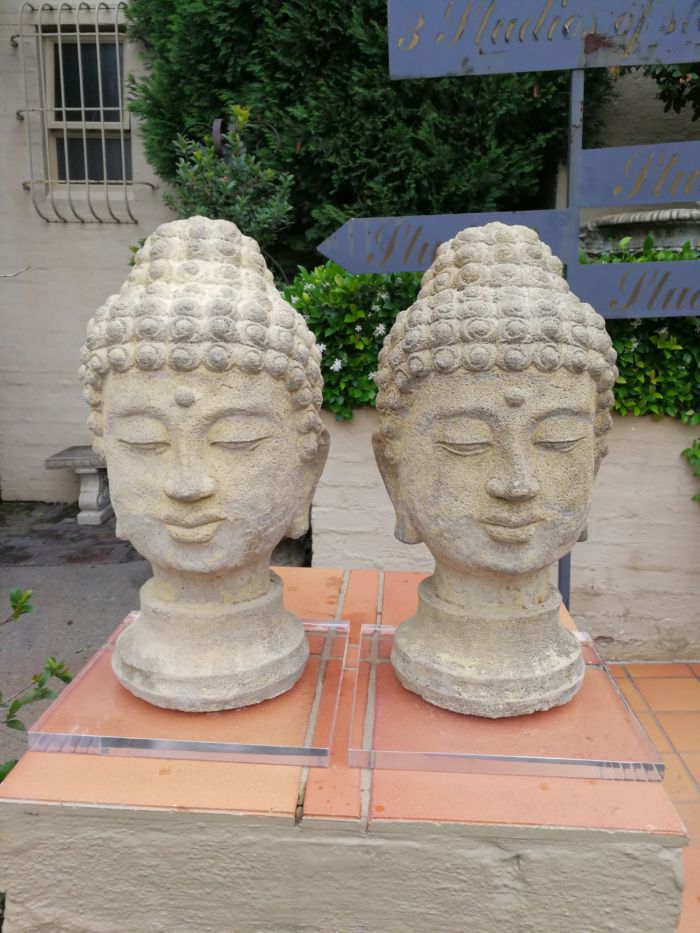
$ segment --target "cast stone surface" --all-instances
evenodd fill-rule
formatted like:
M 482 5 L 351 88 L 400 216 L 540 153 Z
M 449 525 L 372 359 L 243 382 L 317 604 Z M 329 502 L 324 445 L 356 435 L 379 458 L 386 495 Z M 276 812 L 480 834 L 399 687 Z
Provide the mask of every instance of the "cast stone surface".
M 380 428 L 373 440 L 377 461 L 396 512 L 396 537 L 407 543 L 425 542 L 436 561 L 435 573 L 420 585 L 418 613 L 399 625 L 391 659 L 402 685 L 435 704 L 458 712 L 494 718 L 524 714 L 566 703 L 580 687 L 585 669 L 579 644 L 559 621 L 560 594 L 552 584 L 552 565 L 572 548 L 585 529 L 595 475 L 606 448 L 605 435 L 610 431 L 616 356 L 602 317 L 572 294 L 562 275 L 562 264 L 530 228 L 494 223 L 464 231 L 440 247 L 415 303 L 399 314 L 381 350 L 377 375 Z
M 163 224 L 146 240 L 121 291 L 109 298 L 89 323 L 80 370 L 96 452 L 106 457 L 118 535 L 127 539 L 152 564 L 154 575 L 141 589 L 141 614 L 117 639 L 112 662 L 116 675 L 131 692 L 155 705 L 189 711 L 206 711 L 247 706 L 288 690 L 301 675 L 309 652 L 302 623 L 283 608 L 281 580 L 268 568 L 271 552 L 283 536 L 300 537 L 307 529 L 311 499 L 327 455 L 328 439 L 319 417 L 322 385 L 319 350 L 303 319 L 278 293 L 256 242 L 228 222 L 195 217 Z

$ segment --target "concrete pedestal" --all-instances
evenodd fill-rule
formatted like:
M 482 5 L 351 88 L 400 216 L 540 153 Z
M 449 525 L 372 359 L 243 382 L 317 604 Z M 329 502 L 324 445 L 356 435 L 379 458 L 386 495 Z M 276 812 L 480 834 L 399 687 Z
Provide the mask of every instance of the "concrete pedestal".
M 687 837 L 660 784 L 585 779 L 350 769 L 346 763 L 353 685 L 351 672 L 345 672 L 331 767 L 317 768 L 29 752 L 0 787 L 0 889 L 7 891 L 5 933 L 212 931 L 220 933 L 255 931 L 448 931 L 603 931 L 669 933 L 677 929 L 683 884 L 682 849 Z M 381 611 L 384 624 L 393 625 L 414 611 L 416 579 L 412 574 L 381 587 L 377 572 L 284 569 L 287 609 L 301 617 L 349 619 L 352 638 Z

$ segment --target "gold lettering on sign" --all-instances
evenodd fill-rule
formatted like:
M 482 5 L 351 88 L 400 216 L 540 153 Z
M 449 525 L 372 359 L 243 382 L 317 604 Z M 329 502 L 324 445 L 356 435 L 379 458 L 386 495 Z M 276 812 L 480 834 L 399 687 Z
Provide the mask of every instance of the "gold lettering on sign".
M 690 194 L 694 183 L 700 176 L 700 170 L 693 170 L 689 175 L 688 180 L 684 188 L 684 194 Z
M 539 38 L 539 33 L 553 4 L 553 0 L 546 0 L 545 6 L 538 19 L 533 30 L 533 36 L 537 41 Z
M 528 17 L 523 23 L 520 28 L 519 33 L 519 40 L 524 43 L 525 40 L 525 34 L 530 23 L 532 22 L 532 18 Z
M 675 152 L 667 159 L 664 153 L 651 152 L 640 166 L 635 169 L 635 163 L 641 153 L 633 153 L 628 159 L 624 167 L 624 175 L 634 180 L 626 196 L 627 201 L 639 195 L 647 183 L 651 184 L 654 179 L 653 193 L 656 198 L 663 196 L 665 187 L 670 198 L 675 197 L 683 185 L 683 191 L 686 196 L 691 195 L 700 175 L 700 170 L 689 171 L 684 170 L 676 172 L 672 181 L 668 184 L 674 170 L 681 158 L 681 153 Z M 624 190 L 623 186 L 618 183 L 613 188 L 614 195 L 619 196 L 623 194 Z
M 560 17 L 556 17 L 553 21 L 548 30 L 547 37 L 551 41 L 556 30 L 556 28 L 560 20 Z
M 404 48 L 409 51 L 416 47 L 420 39 L 420 31 L 423 27 L 425 23 L 425 18 L 422 13 L 419 16 L 410 41 L 408 45 Z M 403 49 L 404 46 L 405 39 L 403 36 L 398 38 L 398 46 Z
M 507 27 L 504 38 L 506 42 L 510 42 L 511 36 L 517 24 L 517 19 L 511 19 Z
M 574 38 L 578 36 L 579 32 L 583 25 L 583 19 L 581 15 L 577 14 L 568 18 L 563 25 L 563 31 L 567 38 Z M 576 23 L 576 28 L 573 27 L 572 23 Z
M 679 288 L 668 284 L 672 273 L 668 271 L 659 277 L 657 272 L 649 270 L 641 272 L 637 270 L 629 270 L 621 274 L 618 283 L 617 293 L 609 302 L 609 308 L 634 315 L 638 314 L 643 304 L 650 317 L 668 311 L 673 304 L 677 312 L 696 311 L 700 300 L 700 288 L 689 297 L 690 287 Z
M 480 26 L 476 34 L 475 41 L 476 45 L 480 47 L 483 34 L 486 29 L 489 20 L 496 6 L 497 0 L 492 0 L 485 12 Z
M 647 177 L 651 164 L 656 154 L 652 152 L 647 158 L 638 176 L 633 187 L 626 198 L 630 199 L 638 193 Z M 625 173 L 629 178 L 633 162 L 637 159 L 637 154 L 633 154 L 626 163 L 625 168 Z
M 468 0 L 464 7 L 460 20 L 450 43 L 452 47 L 462 38 L 470 15 L 473 4 L 473 0 Z
M 633 19 L 632 13 L 628 11 L 618 16 L 614 23 L 614 28 L 616 35 L 623 37 L 627 35 L 632 27 Z
M 632 36 L 624 52 L 625 57 L 629 56 L 634 50 L 638 42 L 640 35 L 649 16 L 654 6 L 655 0 L 649 0 L 646 6 L 643 10 L 638 21 Z
M 498 38 L 498 35 L 504 24 L 504 19 L 499 19 L 496 25 L 492 31 L 491 36 L 492 42 L 495 44 Z

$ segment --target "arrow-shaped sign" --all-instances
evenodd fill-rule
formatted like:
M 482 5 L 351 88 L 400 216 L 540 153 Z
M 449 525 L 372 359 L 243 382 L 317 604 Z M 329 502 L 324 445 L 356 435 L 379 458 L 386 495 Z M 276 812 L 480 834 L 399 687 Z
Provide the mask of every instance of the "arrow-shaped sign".
M 565 234 L 574 221 L 571 212 L 564 210 L 479 213 L 354 219 L 348 221 L 317 248 L 321 253 L 353 273 L 377 273 L 427 270 L 432 262 L 438 246 L 466 227 L 483 225 L 492 221 L 529 226 L 556 252 L 572 238 Z

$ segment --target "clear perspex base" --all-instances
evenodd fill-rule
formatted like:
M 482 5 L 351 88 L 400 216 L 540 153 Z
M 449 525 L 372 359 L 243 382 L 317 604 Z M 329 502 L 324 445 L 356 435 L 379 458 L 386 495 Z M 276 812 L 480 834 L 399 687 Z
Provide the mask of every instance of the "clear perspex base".
M 28 744 L 31 751 L 57 752 L 176 759 L 195 759 L 324 767 L 328 765 L 340 694 L 341 677 L 347 644 L 348 627 L 346 622 L 310 621 L 304 623 L 311 653 L 302 676 L 293 688 L 280 696 L 243 709 L 204 713 L 190 713 L 158 708 L 132 695 L 116 679 L 111 666 L 112 647 L 122 625 L 28 732 Z M 131 614 L 123 624 L 129 624 L 136 614 Z
M 588 633 L 575 633 L 582 646 L 586 669 L 582 688 L 568 704 L 542 712 L 496 720 L 460 714 L 436 707 L 403 687 L 396 676 L 390 661 L 395 628 L 363 626 L 359 645 L 349 646 L 347 664 L 357 669 L 349 745 L 350 767 L 405 770 L 542 775 L 641 781 L 662 781 L 665 765 L 607 670 Z

